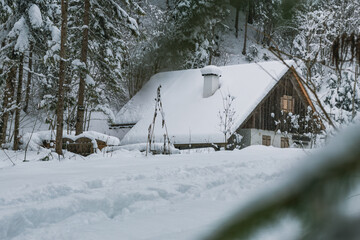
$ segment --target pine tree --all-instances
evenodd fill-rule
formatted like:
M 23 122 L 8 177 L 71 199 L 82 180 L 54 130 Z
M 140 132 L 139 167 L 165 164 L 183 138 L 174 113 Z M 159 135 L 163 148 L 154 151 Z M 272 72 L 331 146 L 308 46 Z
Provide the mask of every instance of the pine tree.
M 139 34 L 138 25 L 137 21 L 132 16 L 139 16 L 144 14 L 143 9 L 138 5 L 136 1 L 93 1 L 91 7 L 91 12 L 93 16 L 89 19 L 89 27 L 90 29 L 88 47 L 89 50 L 87 64 L 82 64 L 80 68 L 75 72 L 80 75 L 83 74 L 85 84 L 78 87 L 84 88 L 85 92 L 84 96 L 86 100 L 86 106 L 83 106 L 84 111 L 90 112 L 96 109 L 101 110 L 107 114 L 110 108 L 111 100 L 116 99 L 120 99 L 124 96 L 123 73 L 122 67 L 125 61 L 124 53 L 130 43 L 134 41 Z M 82 116 L 76 118 L 78 129 L 80 125 L 85 126 L 79 122 L 84 121 Z M 116 16 L 114 19 L 107 16 Z M 86 46 L 82 43 L 82 48 Z
M 4 5 L 0 12 L 1 17 L 3 21 L 1 34 L 2 42 L 5 46 L 1 49 L 0 54 L 2 58 L 4 58 L 5 71 L 4 72 L 10 76 L 6 77 L 9 79 L 13 78 L 13 72 L 18 71 L 18 76 L 16 96 L 16 105 L 11 106 L 12 102 L 8 100 L 15 98 L 13 89 L 15 89 L 14 84 L 6 84 L 7 88 L 5 95 L 7 99 L 2 102 L 5 109 L 2 119 L 2 131 L 6 136 L 7 128 L 8 113 L 9 109 L 15 109 L 14 145 L 14 149 L 18 149 L 19 141 L 20 112 L 22 109 L 22 105 L 23 99 L 21 98 L 23 89 L 22 85 L 24 73 L 23 69 L 25 64 L 24 60 L 29 54 L 30 46 L 35 45 L 37 49 L 43 49 L 39 46 L 43 46 L 43 32 L 44 26 L 40 8 L 42 9 L 46 9 L 46 3 L 42 0 L 35 0 L 31 1 L 20 0 L 16 1 L 2 1 Z M 13 65 L 18 65 L 19 69 L 14 69 Z M 5 137 L 3 133 L 2 138 L 4 142 Z M 11 98 L 9 96 L 10 92 L 12 94 Z
M 187 68 L 201 67 L 207 64 L 211 64 L 212 57 L 217 54 L 219 43 L 219 38 L 218 33 L 222 26 L 221 22 L 227 14 L 226 5 L 223 1 L 213 0 L 209 1 L 177 0 L 174 9 L 170 11 L 170 15 L 174 20 L 173 28 L 167 37 L 165 46 L 166 52 L 170 53 L 169 60 L 174 63 Z
M 256 5 L 256 10 L 257 14 L 256 15 L 255 20 L 257 24 L 260 28 L 261 34 L 258 36 L 262 36 L 261 43 L 268 46 L 270 45 L 270 42 L 273 37 L 276 27 L 280 24 L 282 15 L 281 9 L 281 5 L 282 1 L 280 0 L 259 0 L 257 4 Z

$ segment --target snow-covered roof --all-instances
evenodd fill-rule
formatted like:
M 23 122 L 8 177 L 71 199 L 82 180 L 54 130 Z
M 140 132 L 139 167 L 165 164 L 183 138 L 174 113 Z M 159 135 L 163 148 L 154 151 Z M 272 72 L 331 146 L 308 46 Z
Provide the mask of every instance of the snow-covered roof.
M 163 107 L 170 140 L 176 144 L 203 143 L 217 143 L 224 142 L 224 135 L 221 131 L 220 124 L 219 111 L 223 110 L 223 97 L 229 94 L 235 97 L 232 106 L 236 112 L 232 131 L 235 131 L 239 127 L 265 96 L 289 69 L 281 62 L 274 61 L 268 62 L 245 64 L 219 67 L 222 74 L 220 81 L 221 87 L 211 97 L 203 98 L 202 95 L 204 80 L 200 69 L 194 69 L 159 73 L 153 76 L 144 86 L 120 111 L 116 117 L 117 124 L 122 124 L 137 123 L 124 137 L 121 144 L 143 143 L 147 141 L 148 129 L 153 119 L 155 105 L 156 91 L 159 85 L 162 85 L 161 91 Z M 163 142 L 163 137 L 164 131 L 161 127 L 161 115 L 158 114 L 155 130 L 155 141 Z M 287 65 L 293 65 L 293 61 L 288 61 Z

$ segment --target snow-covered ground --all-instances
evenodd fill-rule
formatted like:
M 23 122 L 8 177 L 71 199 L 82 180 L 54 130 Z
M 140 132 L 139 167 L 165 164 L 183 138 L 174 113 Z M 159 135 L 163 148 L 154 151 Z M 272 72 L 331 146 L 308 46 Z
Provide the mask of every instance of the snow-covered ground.
M 168 239 L 198 239 L 210 232 L 239 205 L 280 181 L 286 181 L 287 173 L 296 166 L 307 153 L 298 149 L 282 149 L 259 146 L 253 146 L 246 149 L 226 152 L 205 152 L 200 153 L 184 151 L 180 154 L 168 156 L 155 156 L 145 157 L 141 152 L 118 151 L 111 154 L 98 154 L 85 158 L 69 154 L 66 159 L 59 161 L 55 159 L 47 162 L 34 161 L 47 155 L 48 152 L 29 152 L 27 158 L 33 161 L 23 163 L 23 153 L 5 151 L 15 162 L 17 166 L 13 166 L 3 151 L 0 151 L 0 239 L 102 239 L 151 239 L 155 240 Z

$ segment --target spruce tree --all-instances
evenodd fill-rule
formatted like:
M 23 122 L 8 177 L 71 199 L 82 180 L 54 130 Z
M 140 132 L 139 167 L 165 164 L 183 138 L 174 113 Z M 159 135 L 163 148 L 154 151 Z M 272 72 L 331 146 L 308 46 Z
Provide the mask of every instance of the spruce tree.
M 29 55 L 30 46 L 35 45 L 37 50 L 42 49 L 43 43 L 42 38 L 44 27 L 41 9 L 46 9 L 46 2 L 42 0 L 24 1 L 26 0 L 18 0 L 16 1 L 2 1 L 1 16 L 2 22 L 1 41 L 4 47 L 0 51 L 1 58 L 4 58 L 4 73 L 9 76 L 5 77 L 9 82 L 6 86 L 4 97 L 8 98 L 3 101 L 4 110 L 2 116 L 2 141 L 4 142 L 7 129 L 9 109 L 15 109 L 14 145 L 14 149 L 18 150 L 19 140 L 20 112 L 22 109 L 23 76 L 24 61 Z M 15 87 L 13 77 L 16 70 L 18 76 L 17 87 Z M 16 102 L 14 105 L 11 100 L 16 98 Z M 15 69 L 16 65 L 18 65 L 19 69 Z M 17 89 L 15 98 L 15 88 Z

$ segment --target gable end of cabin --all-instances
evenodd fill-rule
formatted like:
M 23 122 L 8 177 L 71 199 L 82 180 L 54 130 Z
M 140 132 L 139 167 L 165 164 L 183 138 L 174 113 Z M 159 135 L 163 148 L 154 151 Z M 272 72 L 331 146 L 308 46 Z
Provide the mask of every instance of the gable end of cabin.
M 234 146 L 236 145 L 236 135 L 240 134 L 242 137 L 240 145 L 242 147 L 253 145 L 262 145 L 286 148 L 294 143 L 300 146 L 307 148 L 311 146 L 311 139 L 309 135 L 320 132 L 319 126 L 313 116 L 314 108 L 309 97 L 301 83 L 297 80 L 293 69 L 289 69 L 272 89 L 268 93 L 253 111 L 246 119 L 229 139 L 228 144 Z

